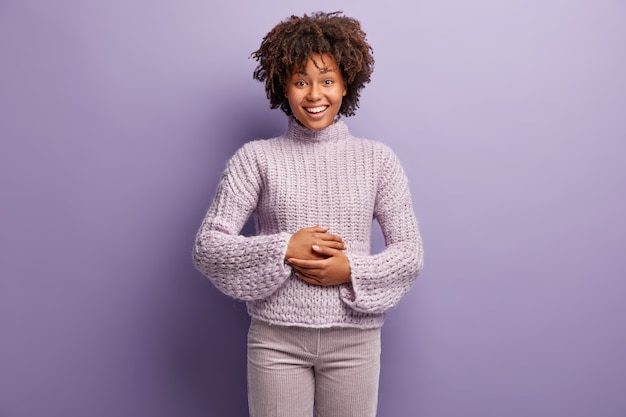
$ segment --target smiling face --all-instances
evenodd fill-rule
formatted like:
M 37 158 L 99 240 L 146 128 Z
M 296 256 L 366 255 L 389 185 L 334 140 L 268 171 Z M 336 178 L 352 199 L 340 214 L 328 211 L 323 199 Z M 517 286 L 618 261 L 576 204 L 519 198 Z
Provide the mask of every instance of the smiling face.
M 313 130 L 321 130 L 332 124 L 341 107 L 342 101 L 347 92 L 343 76 L 335 60 L 327 54 L 313 54 L 304 68 L 295 68 L 285 88 L 285 94 L 293 114 L 301 124 Z

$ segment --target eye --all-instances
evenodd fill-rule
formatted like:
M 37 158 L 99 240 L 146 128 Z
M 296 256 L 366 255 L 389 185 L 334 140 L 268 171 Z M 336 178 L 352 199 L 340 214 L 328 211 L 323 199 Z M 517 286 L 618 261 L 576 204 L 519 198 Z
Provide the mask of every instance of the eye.
M 324 84 L 327 85 L 332 85 L 334 82 L 334 80 L 328 79 L 324 81 Z
M 294 83 L 296 87 L 302 87 L 306 86 L 306 82 L 302 80 L 299 80 Z

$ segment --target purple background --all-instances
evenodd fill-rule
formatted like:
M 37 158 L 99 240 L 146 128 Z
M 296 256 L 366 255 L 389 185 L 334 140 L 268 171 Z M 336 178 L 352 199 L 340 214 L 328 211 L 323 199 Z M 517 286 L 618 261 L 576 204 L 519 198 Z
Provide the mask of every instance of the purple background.
M 354 134 L 384 141 L 397 151 L 409 176 L 426 248 L 426 269 L 409 295 L 389 315 L 384 330 L 380 417 L 555 417 L 626 417 L 626 288 L 624 267 L 626 195 L 626 2 L 617 0 L 473 1 L 459 0 L 373 3 L 353 0 L 295 4 L 278 0 L 214 3 L 195 0 L 113 0 L 90 2 L 75 0 L 1 0 L 0 9 L 0 417 L 246 416 L 245 341 L 248 319 L 243 305 L 220 294 L 191 264 L 191 245 L 227 158 L 247 140 L 280 134 L 287 124 L 281 112 L 270 110 L 261 85 L 250 78 L 255 63 L 247 58 L 272 26 L 291 13 L 341 9 L 361 20 L 375 49 L 376 69 L 357 116 L 346 120 Z

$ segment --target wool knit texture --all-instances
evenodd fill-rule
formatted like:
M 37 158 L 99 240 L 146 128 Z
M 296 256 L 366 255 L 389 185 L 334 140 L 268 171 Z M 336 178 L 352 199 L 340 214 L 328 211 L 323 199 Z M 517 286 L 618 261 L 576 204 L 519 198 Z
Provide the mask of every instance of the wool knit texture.
M 398 158 L 389 147 L 379 142 L 352 136 L 344 122 L 339 120 L 323 130 L 312 131 L 290 118 L 286 134 L 275 138 L 250 141 L 242 146 L 228 162 L 211 205 L 197 234 L 193 255 L 195 265 L 223 294 L 246 301 L 249 315 L 269 323 L 310 327 L 342 327 L 375 328 L 383 325 L 385 311 L 396 305 L 409 290 L 423 266 L 423 249 L 406 176 Z M 327 226 L 330 233 L 341 236 L 347 245 L 345 253 L 350 262 L 351 283 L 324 287 L 309 284 L 296 277 L 284 260 L 291 235 L 303 227 Z M 385 240 L 385 249 L 378 254 L 369 253 L 373 219 L 378 221 Z M 253 236 L 241 236 L 240 232 L 250 216 L 254 217 L 257 233 Z

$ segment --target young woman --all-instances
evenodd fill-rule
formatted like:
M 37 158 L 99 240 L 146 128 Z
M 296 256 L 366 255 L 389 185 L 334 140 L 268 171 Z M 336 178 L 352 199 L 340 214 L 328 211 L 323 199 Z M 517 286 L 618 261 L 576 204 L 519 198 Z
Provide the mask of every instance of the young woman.
M 252 56 L 259 62 L 253 76 L 263 83 L 272 108 L 281 108 L 289 118 L 287 130 L 282 136 L 248 142 L 229 160 L 212 203 L 198 233 L 193 256 L 196 267 L 225 294 L 246 301 L 251 320 L 248 338 L 248 390 L 250 417 L 311 417 L 315 411 L 318 417 L 364 417 L 376 415 L 380 359 L 380 333 L 385 311 L 396 305 L 408 291 L 424 264 L 422 246 L 406 176 L 397 157 L 389 147 L 375 141 L 353 137 L 341 117 L 354 115 L 362 88 L 369 82 L 374 63 L 372 50 L 358 21 L 339 13 L 318 13 L 285 19 L 272 29 Z M 370 254 L 370 238 L 373 218 L 377 220 L 385 238 L 385 249 L 379 254 Z M 254 216 L 257 234 L 248 238 L 239 234 L 249 216 Z

